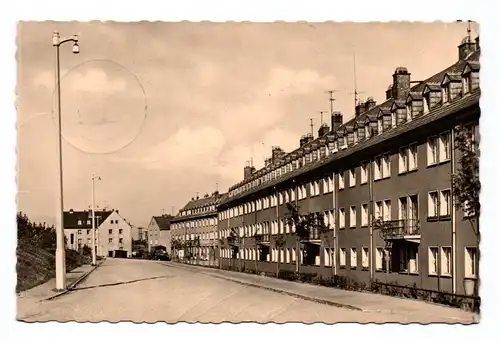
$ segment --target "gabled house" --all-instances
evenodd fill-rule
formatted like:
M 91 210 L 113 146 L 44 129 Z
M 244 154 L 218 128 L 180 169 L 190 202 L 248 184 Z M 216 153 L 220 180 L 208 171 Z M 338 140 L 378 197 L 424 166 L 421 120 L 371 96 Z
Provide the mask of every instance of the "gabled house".
M 147 229 L 148 251 L 151 252 L 151 249 L 156 246 L 165 246 L 166 250 L 169 255 L 171 254 L 171 236 L 170 225 L 171 221 L 174 217 L 170 215 L 162 215 L 160 216 L 154 216 L 152 217 Z

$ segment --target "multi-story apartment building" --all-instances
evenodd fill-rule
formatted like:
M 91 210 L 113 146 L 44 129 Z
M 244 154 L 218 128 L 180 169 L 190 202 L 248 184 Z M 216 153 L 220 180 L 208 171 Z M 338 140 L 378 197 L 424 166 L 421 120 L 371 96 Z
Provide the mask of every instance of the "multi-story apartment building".
M 164 246 L 169 255 L 171 254 L 171 221 L 174 217 L 170 215 L 164 215 L 160 216 L 153 216 L 149 224 L 147 229 L 148 251 L 151 251 L 151 248 L 155 246 Z
M 277 262 L 281 263 L 280 269 L 325 275 L 340 275 L 368 284 L 373 281 L 417 287 L 430 290 L 472 295 L 478 279 L 478 238 L 461 209 L 456 210 L 451 189 L 451 175 L 456 172 L 459 156 L 454 147 L 454 127 L 459 124 L 469 125 L 476 139 L 479 135 L 479 54 L 479 39 L 465 38 L 458 48 L 459 55 L 456 63 L 424 80 L 414 81 L 406 67 L 397 67 L 382 103 L 376 103 L 372 98 L 356 105 L 354 118 L 344 123 L 342 113 L 332 112 L 331 127 L 322 124 L 315 139 L 311 133 L 300 138 L 300 147 L 289 153 L 276 152 L 264 168 L 257 170 L 245 168 L 244 180 L 230 188 L 227 197 L 218 204 L 218 222 L 221 238 L 239 235 L 237 249 L 225 242 L 220 250 L 222 264 L 244 263 L 247 268 L 257 265 L 261 271 L 276 272 Z M 322 213 L 329 231 L 321 233 L 313 229 L 309 240 L 297 243 L 294 227 L 285 223 L 288 202 L 296 203 L 301 214 L 316 212 Z M 278 234 L 283 241 L 276 243 Z
M 132 249 L 131 225 L 120 215 L 118 210 L 103 210 L 101 211 L 95 211 L 96 241 L 98 256 L 111 257 L 115 256 L 115 250 L 120 251 L 130 257 Z M 92 213 L 90 210 L 80 211 L 75 211 L 71 209 L 64 213 L 64 225 L 65 235 L 68 241 L 68 247 L 72 249 L 79 250 L 85 245 L 92 247 Z
M 194 257 L 198 257 L 203 260 L 217 260 L 218 239 L 217 226 L 217 204 L 225 195 L 215 192 L 211 195 L 206 195 L 202 198 L 193 198 L 182 208 L 171 222 L 171 235 L 172 241 L 179 241 L 184 245 L 190 245 L 187 251 Z M 174 256 L 182 258 L 186 256 L 183 250 L 173 250 Z

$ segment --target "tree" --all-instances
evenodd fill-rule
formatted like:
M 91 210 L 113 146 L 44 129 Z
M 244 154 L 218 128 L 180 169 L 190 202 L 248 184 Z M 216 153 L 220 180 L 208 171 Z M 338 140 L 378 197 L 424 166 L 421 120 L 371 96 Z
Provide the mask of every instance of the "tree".
M 455 148 L 459 155 L 459 166 L 455 174 L 451 175 L 453 195 L 455 199 L 455 203 L 456 209 L 462 209 L 465 216 L 470 218 L 470 221 L 475 233 L 479 238 L 479 230 L 480 200 L 479 200 L 481 185 L 479 178 L 479 145 L 474 139 L 473 130 L 466 126 L 460 125 L 455 128 Z
M 286 206 L 288 211 L 285 215 L 285 220 L 288 225 L 291 228 L 295 227 L 295 233 L 297 240 L 296 260 L 297 268 L 297 273 L 300 274 L 300 243 L 302 242 L 307 245 L 312 234 L 318 229 L 317 231 L 320 235 L 328 230 L 328 226 L 325 222 L 323 214 L 318 212 L 311 212 L 304 215 L 300 215 L 300 207 L 293 203 L 287 203 Z
M 281 250 L 286 244 L 286 238 L 281 234 L 280 234 L 276 236 L 275 243 L 276 248 L 277 246 L 278 254 L 277 265 L 276 274 L 277 279 L 279 276 L 280 267 L 281 257 Z
M 459 166 L 454 174 L 451 175 L 452 189 L 452 193 L 454 197 L 455 207 L 458 210 L 462 209 L 465 217 L 469 220 L 472 229 L 476 236 L 477 243 L 476 247 L 478 258 L 476 265 L 479 273 L 479 267 L 480 249 L 479 251 L 480 237 L 479 220 L 481 207 L 479 198 L 481 187 L 479 176 L 479 158 L 480 154 L 479 145 L 474 138 L 474 126 L 457 125 L 454 130 L 455 140 L 454 138 L 455 149 L 458 153 L 459 157 Z M 479 276 L 477 281 L 474 286 L 474 296 L 478 297 L 479 293 Z

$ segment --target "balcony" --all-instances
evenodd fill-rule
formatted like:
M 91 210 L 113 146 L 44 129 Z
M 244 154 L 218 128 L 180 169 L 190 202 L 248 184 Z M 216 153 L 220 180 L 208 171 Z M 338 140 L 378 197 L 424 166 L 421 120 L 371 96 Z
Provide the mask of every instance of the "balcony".
M 320 244 L 321 242 L 321 231 L 319 227 L 314 227 L 310 228 L 309 234 L 306 238 L 306 236 L 299 237 L 300 242 L 305 243 Z
M 396 220 L 381 222 L 379 223 L 379 227 L 382 239 L 389 241 L 392 240 L 404 240 L 420 243 L 420 223 L 418 219 L 403 219 L 401 220 Z

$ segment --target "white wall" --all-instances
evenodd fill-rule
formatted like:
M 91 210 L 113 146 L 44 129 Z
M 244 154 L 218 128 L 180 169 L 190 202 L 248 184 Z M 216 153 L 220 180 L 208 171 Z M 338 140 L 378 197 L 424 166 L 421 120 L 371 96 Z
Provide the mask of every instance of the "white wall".
M 129 258 L 132 252 L 132 227 L 115 211 L 98 227 L 98 256 L 109 256 L 109 251 L 120 250 L 126 250 Z M 121 238 L 122 243 L 119 242 Z M 122 233 L 120 234 L 120 229 Z

